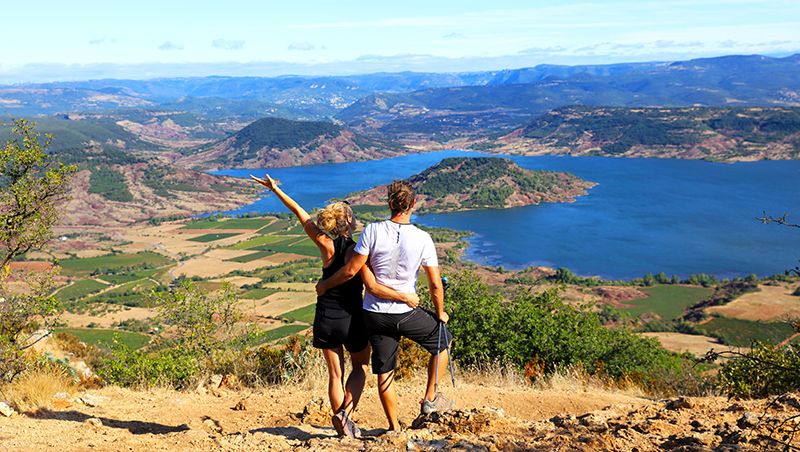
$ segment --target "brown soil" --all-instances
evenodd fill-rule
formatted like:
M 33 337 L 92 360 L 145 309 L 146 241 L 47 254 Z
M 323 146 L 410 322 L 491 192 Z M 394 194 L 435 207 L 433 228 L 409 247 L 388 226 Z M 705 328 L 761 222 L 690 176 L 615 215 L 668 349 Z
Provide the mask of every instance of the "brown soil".
M 421 386 L 400 385 L 398 389 L 401 422 L 408 426 L 399 434 L 384 434 L 385 419 L 374 386 L 366 389 L 353 420 L 363 429 L 364 439 L 357 440 L 338 438 L 331 424 L 324 389 L 312 390 L 270 388 L 254 392 L 219 389 L 182 393 L 165 390 L 137 392 L 112 387 L 90 391 L 90 398 L 80 394 L 59 402 L 59 408 L 0 418 L 0 441 L 5 451 L 37 451 L 41 450 L 80 451 L 160 450 L 179 451 L 287 451 L 291 450 L 362 451 L 539 451 L 566 450 L 571 451 L 754 450 L 767 443 L 758 436 L 766 432 L 765 424 L 800 415 L 800 395 L 789 395 L 767 408 L 768 400 L 736 401 L 719 398 L 686 398 L 656 401 L 605 392 L 486 387 L 481 385 L 460 384 L 454 389 L 448 384 L 444 391 L 456 400 L 456 411 L 417 418 Z M 800 438 L 787 439 L 797 448 Z M 93 407 L 80 403 L 84 397 Z

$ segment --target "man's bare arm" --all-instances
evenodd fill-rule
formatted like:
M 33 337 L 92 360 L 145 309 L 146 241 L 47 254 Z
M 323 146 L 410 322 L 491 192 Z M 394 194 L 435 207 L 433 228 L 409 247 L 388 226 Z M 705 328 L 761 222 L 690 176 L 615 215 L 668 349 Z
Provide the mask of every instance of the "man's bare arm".
M 355 253 L 354 252 L 352 258 L 347 261 L 345 265 L 329 278 L 324 280 L 320 280 L 316 285 L 316 289 L 318 296 L 322 296 L 329 288 L 335 287 L 349 280 L 358 273 L 365 264 L 366 264 L 368 256 Z
M 387 300 L 391 300 L 402 301 L 412 308 L 416 308 L 419 304 L 419 296 L 415 293 L 405 293 L 399 292 L 387 286 L 378 283 L 372 271 L 368 265 L 364 265 L 360 270 L 360 274 L 366 290 L 375 297 Z
M 430 267 L 422 266 L 427 278 L 432 302 L 438 319 L 445 323 L 449 320 L 449 315 L 444 310 L 444 295 L 443 286 L 440 275 L 439 267 Z

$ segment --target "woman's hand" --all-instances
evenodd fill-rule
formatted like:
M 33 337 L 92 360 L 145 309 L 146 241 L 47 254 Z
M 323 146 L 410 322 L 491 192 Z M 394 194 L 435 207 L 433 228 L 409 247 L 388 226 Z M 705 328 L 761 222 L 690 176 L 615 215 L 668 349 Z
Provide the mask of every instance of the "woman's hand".
M 418 308 L 420 299 L 416 293 L 401 293 L 402 299 L 401 301 L 405 302 L 407 305 L 413 309 Z
M 252 175 L 250 175 L 251 178 L 259 183 L 264 186 L 271 191 L 273 191 L 277 186 L 276 182 L 267 174 L 265 177 L 267 179 L 261 179 L 256 177 Z

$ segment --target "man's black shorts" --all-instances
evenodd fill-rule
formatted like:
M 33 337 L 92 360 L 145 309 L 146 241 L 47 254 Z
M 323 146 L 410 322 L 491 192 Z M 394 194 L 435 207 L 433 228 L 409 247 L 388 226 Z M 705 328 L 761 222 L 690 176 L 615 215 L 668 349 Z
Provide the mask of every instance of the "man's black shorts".
M 441 323 L 434 316 L 432 312 L 419 308 L 417 308 L 410 312 L 399 314 L 390 314 L 364 311 L 364 321 L 372 348 L 372 358 L 373 374 L 383 374 L 391 371 L 396 368 L 399 351 L 399 343 L 401 336 L 407 337 L 421 346 L 434 355 L 447 348 L 452 337 L 445 337 L 445 329 L 439 342 L 439 331 Z
M 313 347 L 321 349 L 333 349 L 343 345 L 351 353 L 356 353 L 362 351 L 369 345 L 368 338 L 361 314 L 363 311 L 357 310 L 358 314 L 348 315 L 341 311 L 337 311 L 335 315 L 330 316 L 326 315 L 324 311 L 317 310 L 314 321 L 313 328 Z

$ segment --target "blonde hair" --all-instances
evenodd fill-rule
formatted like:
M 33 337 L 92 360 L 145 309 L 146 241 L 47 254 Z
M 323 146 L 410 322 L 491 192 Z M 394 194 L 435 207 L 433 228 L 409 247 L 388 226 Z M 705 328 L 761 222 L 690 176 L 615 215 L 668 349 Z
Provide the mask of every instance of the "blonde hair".
M 415 196 L 414 188 L 405 180 L 396 179 L 387 186 L 388 203 L 389 207 L 393 214 L 396 213 L 405 212 L 411 209 Z
M 322 230 L 328 233 L 334 237 L 342 236 L 346 234 L 350 217 L 350 210 L 348 205 L 343 202 L 336 202 L 327 206 L 317 213 L 317 226 Z

